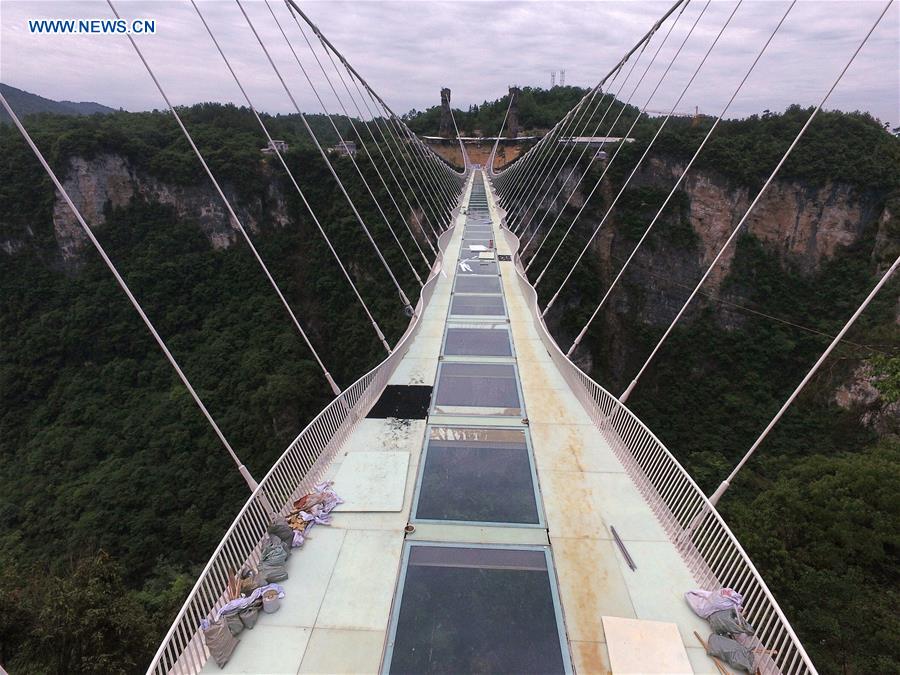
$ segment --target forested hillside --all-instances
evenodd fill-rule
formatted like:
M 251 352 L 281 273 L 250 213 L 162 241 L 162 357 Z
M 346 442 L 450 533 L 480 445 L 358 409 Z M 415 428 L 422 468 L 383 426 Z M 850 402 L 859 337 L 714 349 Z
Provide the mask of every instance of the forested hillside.
M 246 497 L 246 486 L 93 249 L 83 242 L 36 161 L 13 128 L 0 128 L 0 638 L 0 663 L 15 673 L 141 673 L 195 577 Z M 823 114 L 773 190 L 777 197 L 741 239 L 727 270 L 687 318 L 628 402 L 709 491 L 721 480 L 900 249 L 900 144 L 865 115 Z M 93 215 L 95 230 L 252 473 L 258 478 L 331 396 L 324 380 L 244 243 L 232 231 L 216 196 L 170 115 L 156 112 L 85 117 L 33 116 L 26 123 L 56 171 Z M 823 673 L 887 673 L 899 662 L 897 635 L 900 461 L 900 322 L 897 279 L 883 293 L 720 504 Z M 635 264 L 575 356 L 593 378 L 618 395 L 707 265 L 715 233 L 696 213 L 730 214 L 756 189 L 806 114 L 800 108 L 724 124 Z M 209 104 L 183 110 L 184 119 L 339 385 L 346 386 L 383 357 L 383 351 L 282 169 L 258 152 L 265 140 L 248 110 Z M 551 325 L 566 348 L 618 270 L 706 129 L 681 120 L 666 131 L 550 316 Z M 273 135 L 291 144 L 286 157 L 377 318 L 393 343 L 408 321 L 358 226 L 295 115 L 267 118 Z M 546 303 L 660 122 L 644 119 L 610 170 L 539 288 Z M 548 128 L 584 94 L 576 88 L 522 91 L 521 114 L 524 129 Z M 418 287 L 346 159 L 337 166 L 413 302 Z M 506 97 L 459 116 L 464 132 L 496 133 L 506 109 Z M 603 169 L 584 160 L 572 167 L 584 177 L 555 232 L 567 225 Z M 431 110 L 408 120 L 416 131 L 434 134 L 438 122 Z M 337 141 L 326 118 L 310 117 L 325 143 Z M 561 209 L 563 198 L 543 201 L 534 222 Z M 553 234 L 537 259 L 538 270 L 559 239 Z M 350 138 L 347 120 L 336 119 L 341 134 Z

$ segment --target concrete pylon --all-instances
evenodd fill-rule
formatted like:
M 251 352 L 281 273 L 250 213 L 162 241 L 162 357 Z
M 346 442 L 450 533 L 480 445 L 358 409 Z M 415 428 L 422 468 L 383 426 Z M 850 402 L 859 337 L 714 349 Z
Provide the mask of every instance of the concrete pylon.
M 519 113 L 518 102 L 520 93 L 520 89 L 514 85 L 509 88 L 509 94 L 511 101 L 509 107 L 507 130 L 507 138 L 517 138 L 520 131 L 519 120 Z
M 441 88 L 441 111 L 439 135 L 444 138 L 453 138 L 455 135 L 450 108 L 451 90 L 448 88 Z

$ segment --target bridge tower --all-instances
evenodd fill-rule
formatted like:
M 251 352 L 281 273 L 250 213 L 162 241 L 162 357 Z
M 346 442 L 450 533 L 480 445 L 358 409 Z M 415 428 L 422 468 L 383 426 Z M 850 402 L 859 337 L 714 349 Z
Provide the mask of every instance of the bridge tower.
M 507 133 L 507 138 L 517 138 L 520 131 L 518 101 L 521 91 L 517 86 L 509 86 L 509 92 L 510 100 L 508 116 Z
M 454 132 L 453 124 L 450 107 L 451 90 L 445 87 L 441 89 L 441 113 L 439 135 L 444 138 L 454 138 Z

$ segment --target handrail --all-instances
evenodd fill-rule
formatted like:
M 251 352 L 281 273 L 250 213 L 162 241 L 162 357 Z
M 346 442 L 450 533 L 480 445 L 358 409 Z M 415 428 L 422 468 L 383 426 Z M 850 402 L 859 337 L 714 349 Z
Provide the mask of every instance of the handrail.
M 606 440 L 679 552 L 698 585 L 710 590 L 729 586 L 744 596 L 744 615 L 756 630 L 756 636 L 743 642 L 749 647 L 776 651 L 770 654 L 764 651 L 757 657 L 757 666 L 762 674 L 817 675 L 817 670 L 766 584 L 735 536 L 694 480 L 664 445 L 638 418 L 632 411 L 575 365 L 556 344 L 541 315 L 537 294 L 524 272 L 519 249 L 520 241 L 505 225 L 505 214 L 491 194 L 501 216 L 503 233 L 514 256 L 516 274 L 541 340 L 558 369 L 598 430 Z
M 147 675 L 197 675 L 210 657 L 199 628 L 201 621 L 208 618 L 226 602 L 224 594 L 229 578 L 245 566 L 258 563 L 265 532 L 271 516 L 264 504 L 281 505 L 280 512 L 286 513 L 295 499 L 311 491 L 316 483 L 320 482 L 337 453 L 357 424 L 377 401 L 399 362 L 405 355 L 420 326 L 422 313 L 430 300 L 442 269 L 443 254 L 453 233 L 451 226 L 438 239 L 438 254 L 420 294 L 412 320 L 403 335 L 387 358 L 361 377 L 327 405 L 300 433 L 277 460 L 239 512 L 211 556 L 160 645 L 147 671 Z M 453 217 L 457 217 L 471 187 L 471 182 L 461 192 Z

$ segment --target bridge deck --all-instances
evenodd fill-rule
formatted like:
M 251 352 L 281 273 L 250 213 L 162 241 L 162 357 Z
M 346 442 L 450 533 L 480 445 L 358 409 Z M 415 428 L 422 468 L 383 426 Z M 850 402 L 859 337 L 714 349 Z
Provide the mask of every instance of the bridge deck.
M 348 503 L 335 510 L 331 527 L 316 526 L 305 545 L 289 559 L 285 598 L 278 613 L 262 616 L 255 629 L 241 633 L 241 641 L 224 671 L 210 661 L 204 672 L 251 673 L 347 673 L 383 671 L 393 657 L 396 671 L 407 671 L 424 650 L 441 650 L 441 637 L 464 639 L 456 627 L 436 623 L 437 608 L 444 622 L 453 608 L 427 606 L 430 597 L 411 575 L 447 573 L 445 584 L 475 568 L 487 578 L 510 579 L 540 570 L 549 583 L 548 614 L 540 616 L 539 601 L 525 615 L 553 628 L 541 631 L 548 644 L 559 643 L 559 666 L 585 673 L 609 672 L 609 660 L 601 616 L 614 616 L 676 623 L 693 672 L 716 673 L 691 631 L 706 635 L 709 626 L 691 613 L 681 597 L 695 582 L 647 505 L 562 378 L 544 348 L 510 262 L 484 263 L 469 259 L 470 272 L 449 262 L 422 317 L 421 329 L 391 380 L 396 385 L 436 385 L 427 419 L 368 418 L 361 421 L 329 470 L 337 491 Z M 447 262 L 476 256 L 466 250 L 473 240 L 494 239 L 498 254 L 510 254 L 499 227 L 499 217 L 492 196 L 472 187 L 483 175 L 476 171 L 468 186 L 469 214 L 461 214 L 444 255 Z M 474 634 L 492 598 L 468 597 Z M 478 563 L 498 551 L 531 556 L 529 563 Z M 632 572 L 611 537 L 610 526 L 614 526 L 638 567 Z M 503 340 L 487 338 L 505 333 L 507 324 L 511 337 L 511 355 L 473 355 L 472 351 L 504 353 Z M 478 408 L 461 399 L 475 390 L 491 392 Z M 419 591 L 420 612 L 411 622 L 405 604 Z M 501 293 L 467 294 L 459 291 L 488 289 L 499 273 Z M 415 643 L 418 629 L 431 631 L 428 644 Z M 472 556 L 465 562 L 445 562 L 461 551 Z M 461 588 L 476 588 L 481 580 L 467 577 Z M 514 630 L 500 623 L 497 641 Z M 454 330 L 453 348 L 446 347 L 448 326 Z M 504 458 L 502 467 L 492 466 L 490 457 Z M 479 454 L 486 444 L 499 455 Z M 442 589 L 429 588 L 437 599 Z M 470 467 L 482 461 L 482 471 Z

